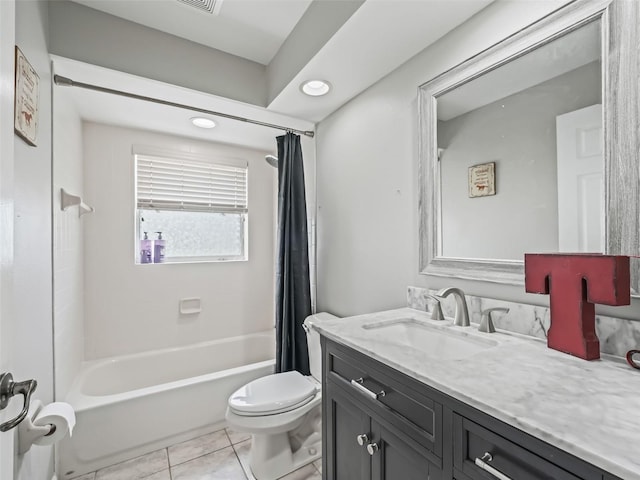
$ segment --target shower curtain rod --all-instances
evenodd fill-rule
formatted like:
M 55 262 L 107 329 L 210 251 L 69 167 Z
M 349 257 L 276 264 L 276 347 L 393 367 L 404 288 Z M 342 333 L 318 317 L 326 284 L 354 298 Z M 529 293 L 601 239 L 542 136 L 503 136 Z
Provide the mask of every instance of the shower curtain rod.
M 244 122 L 263 126 L 303 135 L 313 138 L 315 133 L 312 131 L 304 131 L 279 125 L 263 122 L 243 117 L 209 110 L 201 108 L 145 96 L 122 91 L 99 86 L 75 81 L 69 78 L 58 75 L 54 75 L 54 84 L 61 86 L 78 87 L 99 92 L 112 94 L 125 97 L 189 110 L 197 112 Z

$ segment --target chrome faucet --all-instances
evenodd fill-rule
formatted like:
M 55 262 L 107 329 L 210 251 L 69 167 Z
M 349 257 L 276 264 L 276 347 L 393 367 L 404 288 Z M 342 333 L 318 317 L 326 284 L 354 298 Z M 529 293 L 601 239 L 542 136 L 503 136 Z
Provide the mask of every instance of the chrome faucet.
M 445 318 L 442 309 L 440 301 L 444 298 L 433 295 L 427 294 L 428 299 L 433 301 L 433 307 L 431 315 L 431 320 L 444 320 Z
M 453 287 L 448 287 L 439 291 L 436 295 L 440 297 L 446 297 L 451 294 L 453 294 L 456 300 L 456 305 L 454 325 L 466 327 L 470 326 L 470 322 L 469 317 L 467 304 L 464 292 L 461 289 Z
M 490 333 L 494 333 L 495 331 L 492 315 L 493 312 L 509 313 L 509 308 L 499 307 L 493 307 L 495 308 L 490 308 L 481 312 L 482 315 L 480 325 L 478 329 L 481 332 Z

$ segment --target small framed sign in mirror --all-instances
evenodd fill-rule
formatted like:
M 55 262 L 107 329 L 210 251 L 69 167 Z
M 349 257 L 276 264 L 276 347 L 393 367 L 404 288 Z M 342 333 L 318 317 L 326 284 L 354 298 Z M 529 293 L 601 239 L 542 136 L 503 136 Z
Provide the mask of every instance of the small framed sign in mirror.
M 470 198 L 494 195 L 496 194 L 495 181 L 495 162 L 486 163 L 472 166 L 468 168 L 469 190 L 469 196 Z

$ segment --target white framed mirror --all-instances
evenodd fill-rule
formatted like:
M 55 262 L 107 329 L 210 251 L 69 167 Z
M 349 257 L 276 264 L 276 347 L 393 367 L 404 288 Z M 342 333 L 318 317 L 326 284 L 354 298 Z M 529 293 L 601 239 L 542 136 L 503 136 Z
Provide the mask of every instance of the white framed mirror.
M 420 241 L 420 273 L 510 284 L 523 284 L 524 252 L 592 252 L 640 256 L 640 161 L 638 153 L 639 131 L 638 54 L 640 7 L 625 0 L 578 0 L 419 87 Z M 632 258 L 632 294 L 640 293 L 639 262 Z

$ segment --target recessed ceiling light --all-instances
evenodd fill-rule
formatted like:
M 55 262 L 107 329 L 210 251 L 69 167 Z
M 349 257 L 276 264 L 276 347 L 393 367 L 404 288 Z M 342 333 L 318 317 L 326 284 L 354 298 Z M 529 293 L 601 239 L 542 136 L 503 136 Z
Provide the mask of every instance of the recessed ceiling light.
M 200 117 L 193 117 L 192 119 L 191 117 L 191 122 L 196 126 L 202 128 L 208 128 L 206 129 L 214 128 L 217 124 L 212 120 L 208 118 Z
M 310 80 L 302 84 L 301 88 L 304 93 L 311 96 L 321 96 L 327 94 L 331 88 L 329 83 L 327 81 L 319 80 Z

